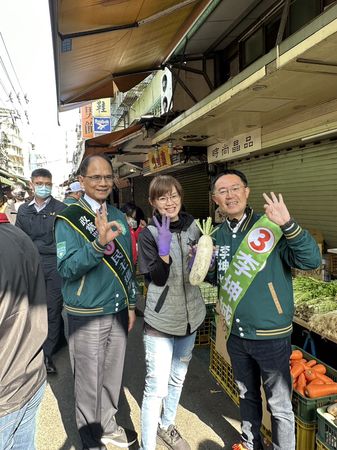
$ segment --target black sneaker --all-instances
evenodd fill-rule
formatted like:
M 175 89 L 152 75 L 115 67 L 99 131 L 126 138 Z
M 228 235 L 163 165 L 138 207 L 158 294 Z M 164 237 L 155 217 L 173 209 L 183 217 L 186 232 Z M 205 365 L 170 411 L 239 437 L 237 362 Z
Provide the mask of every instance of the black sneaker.
M 191 450 L 190 446 L 186 440 L 181 436 L 177 429 L 174 425 L 170 425 L 167 430 L 163 429 L 158 426 L 157 437 L 158 443 L 165 445 L 168 448 L 172 450 Z
M 101 439 L 102 443 L 106 445 L 108 444 L 112 444 L 117 447 L 122 448 L 127 448 L 133 444 L 137 439 L 137 435 L 136 431 L 125 429 L 119 425 L 114 433 L 107 435 L 103 435 Z

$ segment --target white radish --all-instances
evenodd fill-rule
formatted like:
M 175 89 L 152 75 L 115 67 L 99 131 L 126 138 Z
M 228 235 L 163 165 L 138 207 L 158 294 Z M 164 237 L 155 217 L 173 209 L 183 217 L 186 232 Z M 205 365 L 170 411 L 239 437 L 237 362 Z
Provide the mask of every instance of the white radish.
M 189 277 L 189 281 L 191 285 L 197 285 L 201 284 L 204 280 L 206 276 L 209 269 L 212 258 L 213 252 L 213 243 L 211 235 L 215 230 L 213 230 L 212 221 L 210 217 L 208 217 L 207 221 L 203 220 L 203 226 L 201 227 L 199 220 L 196 220 L 196 223 L 202 233 L 197 245 L 196 255 L 191 269 Z

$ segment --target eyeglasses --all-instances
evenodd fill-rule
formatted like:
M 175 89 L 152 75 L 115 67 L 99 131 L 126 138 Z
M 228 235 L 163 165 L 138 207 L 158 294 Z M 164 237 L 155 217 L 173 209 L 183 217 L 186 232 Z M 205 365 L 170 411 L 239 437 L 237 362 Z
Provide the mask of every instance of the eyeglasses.
M 234 185 L 234 186 L 227 188 L 221 188 L 217 191 L 214 192 L 214 194 L 222 196 L 226 196 L 232 194 L 238 194 L 242 187 L 246 188 L 245 187 L 247 186 L 239 185 Z
M 92 181 L 90 182 L 96 183 L 100 182 L 103 180 L 109 183 L 111 183 L 113 180 L 113 175 L 105 175 L 107 176 L 101 175 L 97 175 L 87 176 L 83 175 L 84 178 L 88 178 Z
M 174 194 L 166 196 L 162 196 L 157 199 L 157 201 L 161 204 L 166 204 L 169 200 L 175 203 L 180 199 L 180 197 L 178 193 L 174 193 Z

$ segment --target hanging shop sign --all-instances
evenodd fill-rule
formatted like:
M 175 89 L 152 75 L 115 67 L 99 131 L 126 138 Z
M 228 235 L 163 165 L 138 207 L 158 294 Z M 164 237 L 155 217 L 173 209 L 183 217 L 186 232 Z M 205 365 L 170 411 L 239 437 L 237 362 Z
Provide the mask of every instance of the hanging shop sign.
M 169 147 L 165 145 L 160 147 L 155 150 L 151 151 L 148 152 L 148 156 L 150 172 L 155 172 L 159 170 L 161 170 L 172 165 L 171 156 Z
M 93 138 L 93 123 L 92 110 L 92 106 L 90 103 L 89 105 L 83 106 L 80 108 L 81 112 L 81 126 L 82 124 L 81 130 L 82 138 L 85 139 L 89 139 Z
M 94 117 L 94 133 L 97 134 L 103 134 L 110 133 L 111 131 L 111 118 L 109 117 Z
M 222 161 L 240 158 L 243 155 L 245 155 L 261 149 L 261 128 L 246 133 L 235 136 L 232 138 L 210 146 L 207 149 L 207 159 L 208 163 L 212 163 Z
M 110 108 L 111 103 L 111 99 L 109 98 L 103 98 L 92 102 L 92 113 L 94 117 L 111 117 L 111 106 Z
M 103 98 L 92 102 L 93 127 L 95 136 L 98 136 L 102 134 L 106 134 L 111 132 L 111 98 Z

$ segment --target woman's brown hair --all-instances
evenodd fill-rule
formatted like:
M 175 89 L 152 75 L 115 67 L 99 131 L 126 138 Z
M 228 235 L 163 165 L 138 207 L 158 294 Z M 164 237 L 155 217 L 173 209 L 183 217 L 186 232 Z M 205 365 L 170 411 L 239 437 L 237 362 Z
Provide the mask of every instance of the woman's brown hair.
M 176 188 L 177 192 L 182 200 L 183 196 L 183 192 L 182 187 L 178 180 L 173 177 L 169 175 L 159 175 L 154 178 L 151 182 L 149 188 L 149 200 L 151 204 L 160 197 L 172 192 L 172 188 Z

